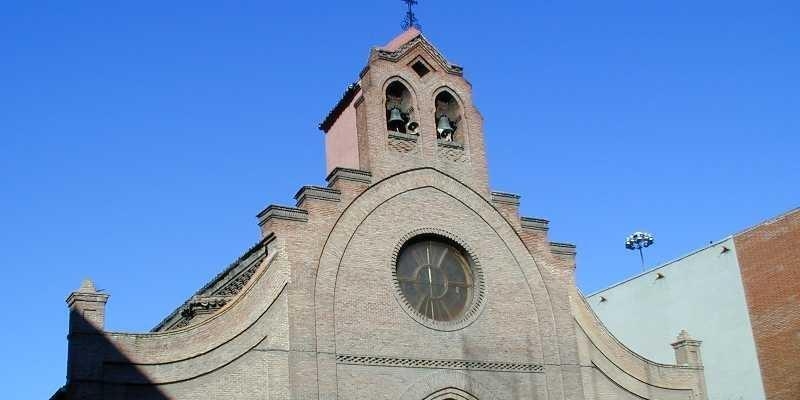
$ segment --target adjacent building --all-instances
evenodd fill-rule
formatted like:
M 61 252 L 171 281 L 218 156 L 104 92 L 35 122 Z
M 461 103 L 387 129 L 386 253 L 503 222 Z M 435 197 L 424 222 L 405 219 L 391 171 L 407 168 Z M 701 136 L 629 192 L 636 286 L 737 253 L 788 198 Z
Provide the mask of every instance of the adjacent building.
M 671 332 L 684 328 L 703 339 L 703 362 L 706 367 L 706 379 L 709 400 L 800 400 L 800 208 L 787 213 L 707 246 L 683 257 L 666 263 L 642 274 L 587 296 L 587 300 L 596 313 L 613 334 L 633 350 L 653 360 L 667 362 L 672 361 L 673 353 L 658 343 L 670 337 Z

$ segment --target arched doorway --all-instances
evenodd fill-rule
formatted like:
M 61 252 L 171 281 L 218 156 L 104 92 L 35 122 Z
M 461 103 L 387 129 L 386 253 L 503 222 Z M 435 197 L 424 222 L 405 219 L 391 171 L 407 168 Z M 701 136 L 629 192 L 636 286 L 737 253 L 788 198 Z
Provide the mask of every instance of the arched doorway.
M 447 388 L 436 392 L 426 397 L 424 400 L 478 400 L 478 398 L 462 390 L 454 388 Z

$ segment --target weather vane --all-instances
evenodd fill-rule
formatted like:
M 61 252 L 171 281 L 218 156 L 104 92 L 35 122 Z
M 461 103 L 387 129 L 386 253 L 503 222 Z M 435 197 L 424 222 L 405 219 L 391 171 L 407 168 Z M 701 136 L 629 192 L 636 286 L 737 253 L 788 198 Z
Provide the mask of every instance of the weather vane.
M 411 29 L 412 27 L 421 30 L 421 26 L 413 10 L 413 6 L 418 4 L 418 0 L 401 0 L 407 4 L 408 8 L 402 25 L 403 30 Z

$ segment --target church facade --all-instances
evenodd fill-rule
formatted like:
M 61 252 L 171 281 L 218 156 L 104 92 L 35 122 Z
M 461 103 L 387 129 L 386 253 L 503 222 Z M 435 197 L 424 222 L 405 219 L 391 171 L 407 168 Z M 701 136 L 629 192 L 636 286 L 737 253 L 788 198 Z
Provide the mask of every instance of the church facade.
M 148 333 L 118 333 L 103 330 L 107 297 L 87 281 L 67 298 L 70 314 L 67 384 L 53 396 L 60 399 L 323 399 L 474 400 L 503 399 L 594 400 L 618 399 L 707 400 L 699 342 L 683 332 L 673 343 L 676 365 L 654 363 L 632 352 L 606 330 L 575 286 L 575 247 L 548 241 L 546 220 L 519 216 L 519 195 L 490 191 L 481 115 L 471 101 L 471 85 L 464 79 L 462 68 L 449 62 L 418 30 L 411 28 L 382 47 L 372 49 L 367 66 L 320 126 L 325 135 L 328 174 L 326 187 L 307 186 L 298 190 L 294 207 L 271 205 L 258 214 L 262 239 Z

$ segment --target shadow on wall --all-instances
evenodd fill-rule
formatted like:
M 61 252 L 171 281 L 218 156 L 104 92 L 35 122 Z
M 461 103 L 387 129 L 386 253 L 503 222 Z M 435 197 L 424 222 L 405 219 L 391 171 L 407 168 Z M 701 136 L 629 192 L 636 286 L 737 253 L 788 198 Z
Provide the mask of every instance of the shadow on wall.
M 103 330 L 105 307 L 108 295 L 98 292 L 90 280 L 86 280 L 77 291 L 72 293 L 67 300 L 70 309 L 69 322 L 67 371 L 67 382 L 49 400 L 90 400 L 113 399 L 164 400 L 171 398 L 164 393 L 141 371 L 135 367 L 131 360 L 116 347 Z M 111 369 L 115 370 L 113 376 L 108 373 Z

